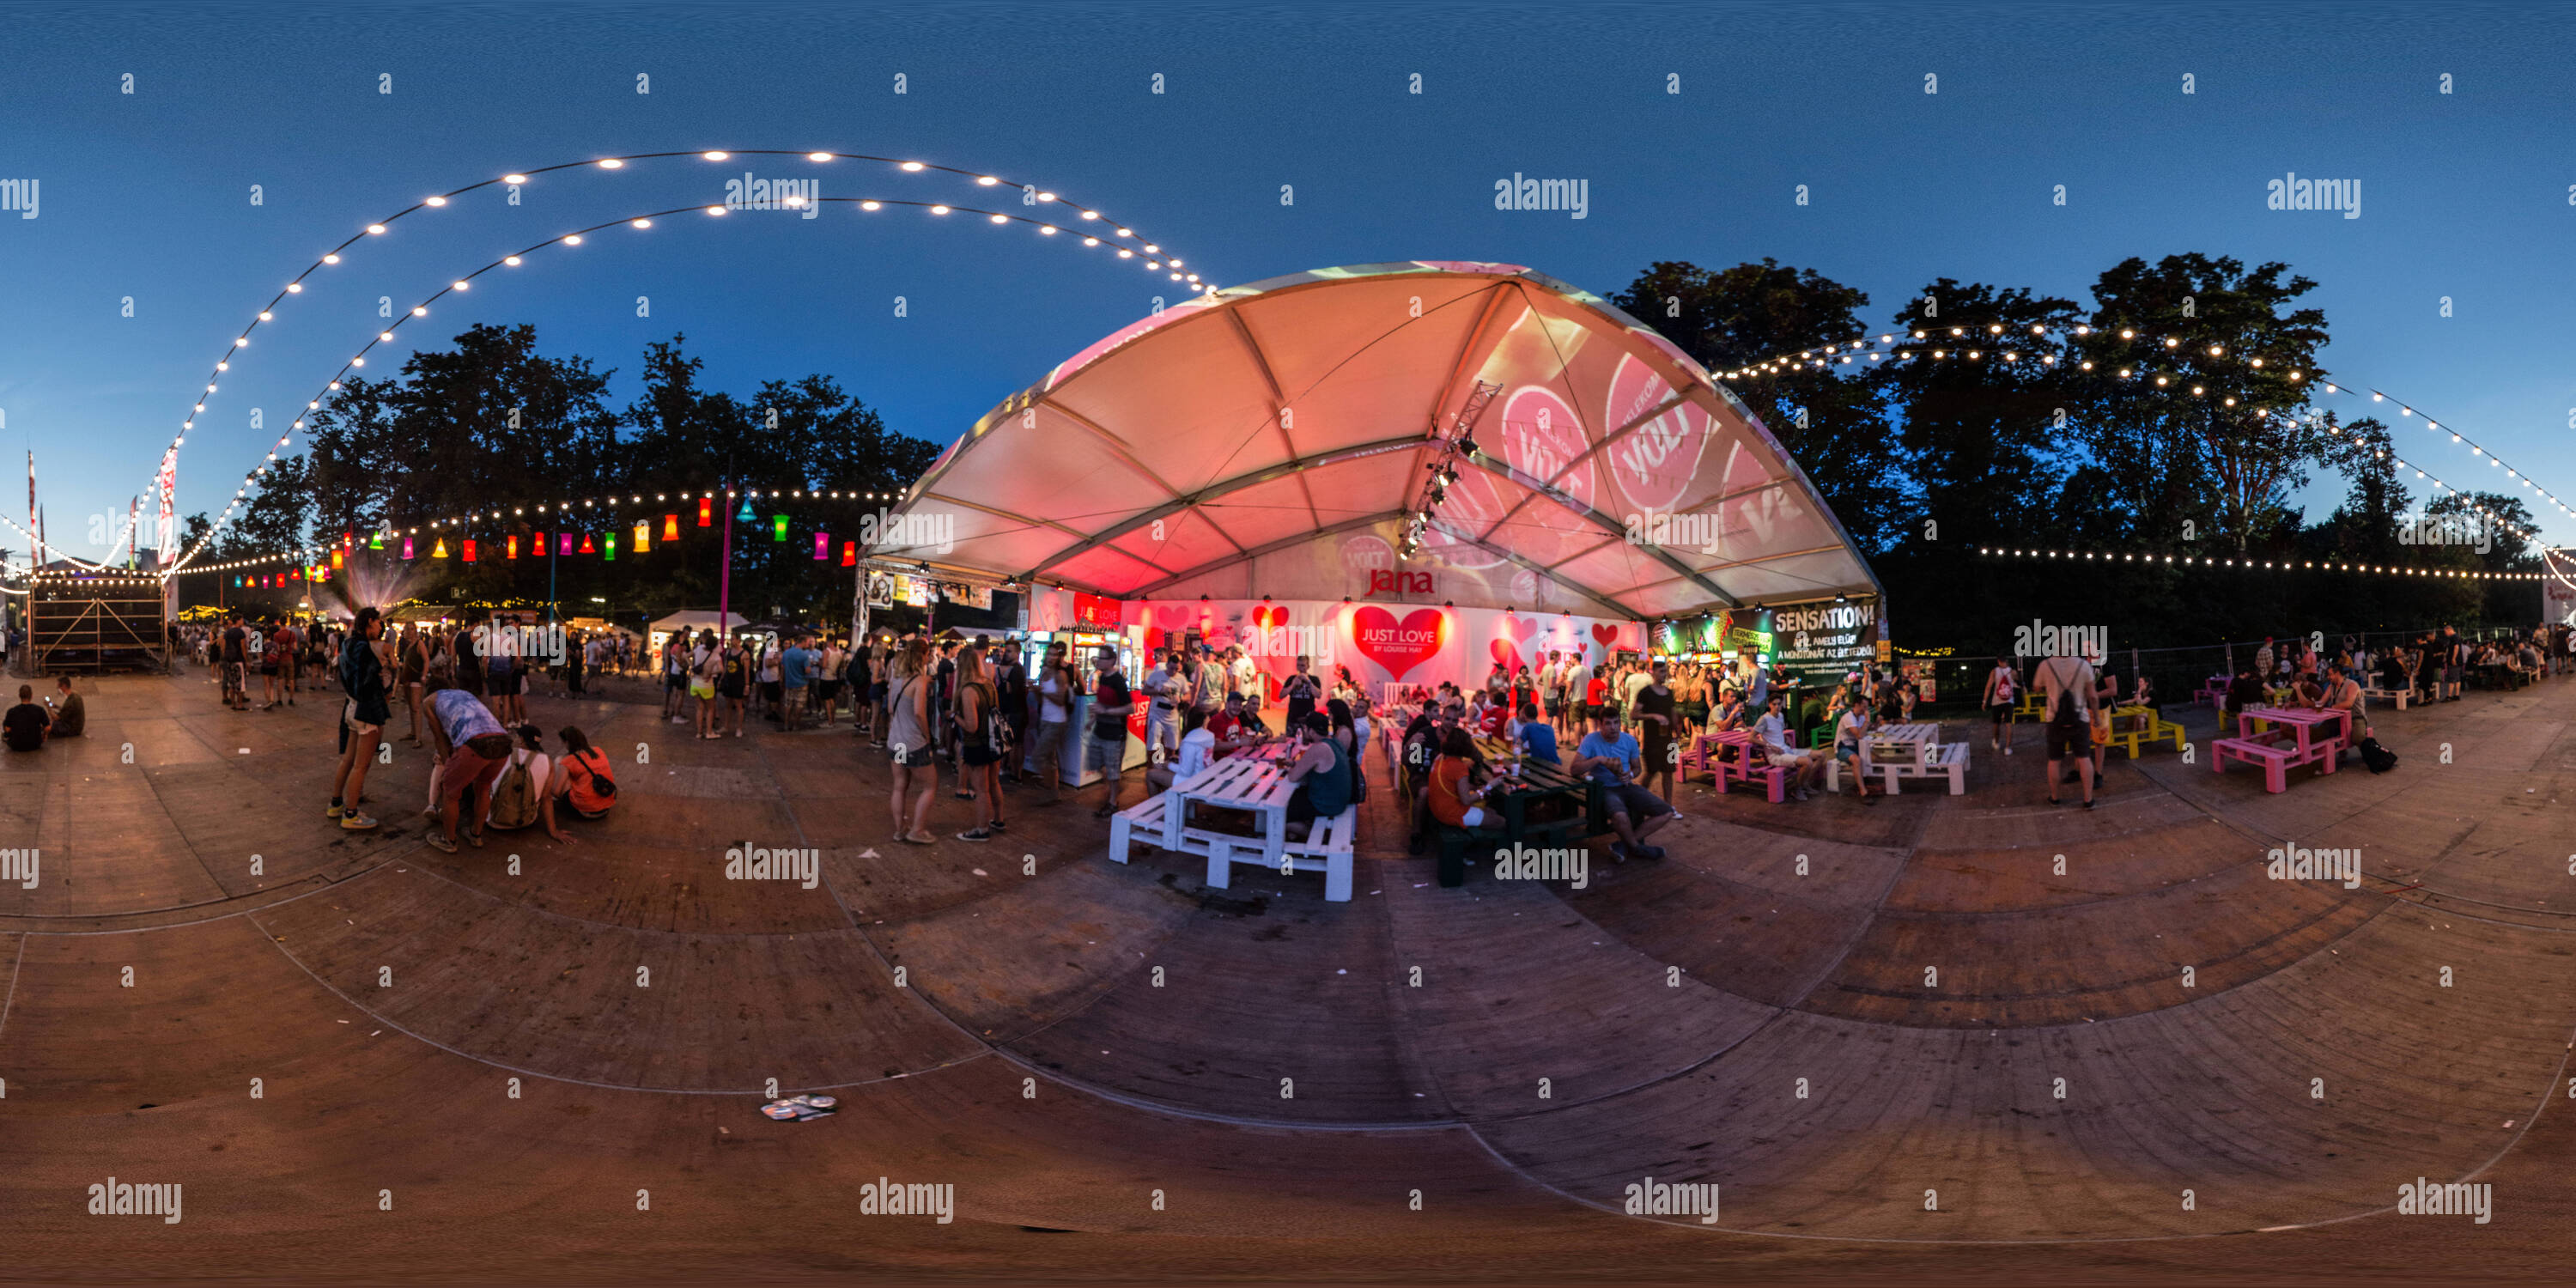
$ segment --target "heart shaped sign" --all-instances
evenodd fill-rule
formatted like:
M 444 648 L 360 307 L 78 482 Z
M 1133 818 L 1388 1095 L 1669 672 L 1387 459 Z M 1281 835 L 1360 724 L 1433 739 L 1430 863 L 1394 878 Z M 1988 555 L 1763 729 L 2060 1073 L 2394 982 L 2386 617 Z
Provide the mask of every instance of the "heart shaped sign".
M 1619 627 L 1612 623 L 1594 624 L 1590 629 L 1593 639 L 1606 646 L 1614 644 L 1619 634 Z
M 1261 605 L 1252 610 L 1252 620 L 1256 628 L 1267 631 L 1284 627 L 1289 619 L 1285 606 L 1271 605 Z
M 1365 605 L 1351 615 L 1354 643 L 1362 654 L 1388 670 L 1391 680 L 1401 680 L 1408 671 L 1437 654 L 1445 644 L 1447 618 L 1441 609 L 1422 609 L 1411 612 L 1400 621 L 1386 608 Z

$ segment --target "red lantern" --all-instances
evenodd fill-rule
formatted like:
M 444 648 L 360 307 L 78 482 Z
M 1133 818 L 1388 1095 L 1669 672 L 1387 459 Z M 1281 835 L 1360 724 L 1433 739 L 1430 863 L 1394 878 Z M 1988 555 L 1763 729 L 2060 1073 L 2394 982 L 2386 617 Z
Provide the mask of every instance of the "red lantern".
M 677 541 L 679 533 L 676 514 L 665 514 L 661 539 L 665 542 Z
M 698 504 L 697 526 L 703 528 L 712 526 L 712 497 L 701 497 Z
M 845 541 L 843 544 L 840 565 L 844 567 L 855 566 L 857 560 L 856 545 L 854 541 Z
M 578 553 L 587 554 L 596 553 L 591 534 L 584 532 Z
M 293 580 L 298 581 L 303 581 L 303 573 L 300 567 L 292 571 L 291 575 Z
M 509 534 L 506 538 L 506 554 L 508 559 L 514 560 L 519 557 L 519 546 L 518 537 L 514 534 Z
M 331 567 L 335 569 L 344 567 L 345 551 L 335 549 L 331 555 Z
M 464 562 L 475 562 L 477 558 L 477 544 L 474 538 L 465 538 L 462 542 L 462 558 Z

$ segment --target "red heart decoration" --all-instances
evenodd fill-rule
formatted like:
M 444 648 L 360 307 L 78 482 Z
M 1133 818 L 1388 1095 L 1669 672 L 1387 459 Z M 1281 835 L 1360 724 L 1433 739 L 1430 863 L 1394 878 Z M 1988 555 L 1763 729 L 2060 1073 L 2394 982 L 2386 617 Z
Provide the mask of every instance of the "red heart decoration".
M 1519 664 L 1519 652 L 1511 641 L 1498 639 L 1489 643 L 1489 655 L 1493 660 L 1515 670 Z
M 1289 617 L 1283 606 L 1265 605 L 1254 608 L 1252 615 L 1252 620 L 1256 628 L 1264 630 L 1276 629 L 1286 626 Z
M 1528 641 L 1538 631 L 1540 623 L 1534 619 L 1522 619 L 1514 615 L 1507 615 L 1502 622 L 1504 631 L 1515 641 Z
M 1605 646 L 1614 644 L 1619 634 L 1619 627 L 1615 624 L 1594 624 L 1590 629 L 1592 637 Z
M 1400 621 L 1388 610 L 1374 605 L 1358 608 L 1352 615 L 1354 643 L 1361 653 L 1389 671 L 1391 680 L 1401 680 L 1406 672 L 1440 652 L 1445 643 L 1447 619 L 1440 609 L 1420 609 L 1409 614 Z

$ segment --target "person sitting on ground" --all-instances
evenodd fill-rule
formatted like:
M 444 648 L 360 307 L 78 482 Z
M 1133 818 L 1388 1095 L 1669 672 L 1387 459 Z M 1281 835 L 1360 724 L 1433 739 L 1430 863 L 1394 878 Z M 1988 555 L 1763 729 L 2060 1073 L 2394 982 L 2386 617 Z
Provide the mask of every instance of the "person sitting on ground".
M 50 736 L 54 738 L 77 737 L 83 734 L 85 727 L 85 707 L 82 695 L 74 690 L 72 677 L 65 675 L 57 678 L 58 693 L 51 722 Z
M 34 703 L 32 686 L 23 684 L 18 689 L 19 702 L 0 717 L 0 739 L 10 751 L 31 752 L 43 749 L 51 721 L 46 710 Z
M 1639 741 L 1621 730 L 1621 717 L 1615 708 L 1605 707 L 1593 716 L 1594 731 L 1583 739 L 1569 768 L 1601 785 L 1612 828 L 1620 839 L 1611 846 L 1614 858 L 1623 862 L 1632 854 L 1659 860 L 1666 856 L 1662 847 L 1647 845 L 1645 839 L 1670 822 L 1674 812 L 1665 801 L 1632 782 L 1644 769 Z
M 542 750 L 542 731 L 533 724 L 523 724 L 514 731 L 520 745 L 513 749 L 493 788 L 483 824 L 489 830 L 514 831 L 542 822 L 549 836 L 562 843 L 571 841 L 555 823 L 553 807 L 552 759 Z
M 547 791 L 547 823 L 550 835 L 569 844 L 570 837 L 554 829 L 552 803 L 559 798 L 580 818 L 595 821 L 606 817 L 615 804 L 617 788 L 608 755 L 594 746 L 580 728 L 568 725 L 557 732 L 565 747 L 565 754 L 554 766 L 552 783 Z

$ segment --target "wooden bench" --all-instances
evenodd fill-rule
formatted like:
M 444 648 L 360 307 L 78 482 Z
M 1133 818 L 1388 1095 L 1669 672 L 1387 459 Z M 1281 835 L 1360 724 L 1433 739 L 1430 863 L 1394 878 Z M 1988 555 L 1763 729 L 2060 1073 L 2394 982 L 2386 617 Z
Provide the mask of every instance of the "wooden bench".
M 1122 810 L 1112 816 L 1109 855 L 1113 862 L 1128 863 L 1131 844 L 1140 839 L 1161 849 L 1177 850 L 1180 843 L 1173 826 L 1179 815 L 1170 808 L 1171 795 L 1166 792 L 1158 793 L 1135 805 Z
M 1722 795 L 1729 791 L 1729 783 L 1761 779 L 1767 784 L 1767 801 L 1776 804 L 1784 802 L 1788 771 L 1787 767 L 1753 763 L 1752 748 L 1748 746 L 1737 756 L 1718 759 L 1716 766 L 1715 780 Z
M 1320 871 L 1326 874 L 1325 896 L 1328 901 L 1345 902 L 1352 900 L 1354 847 L 1357 827 L 1357 808 L 1354 804 L 1332 818 L 1315 820 L 1306 838 L 1285 840 L 1275 866 L 1284 874 L 1291 871 Z M 1185 852 L 1205 853 L 1208 860 L 1206 884 L 1213 889 L 1229 888 L 1231 867 L 1236 861 L 1268 865 L 1265 839 L 1197 828 L 1183 828 L 1179 848 Z
M 1968 763 L 1969 747 L 1965 742 L 1942 744 L 1928 755 L 1923 765 L 1894 762 L 1872 765 L 1882 773 L 1886 792 L 1890 795 L 1900 794 L 1899 780 L 1906 777 L 1928 778 L 1947 776 L 1950 795 L 1964 794 L 1964 773 Z
M 2158 717 L 2148 717 L 2147 727 L 2137 727 L 2116 731 L 2105 740 L 2104 746 L 2122 748 L 2133 761 L 2141 755 L 2142 745 L 2169 741 L 2177 752 L 2183 750 L 2185 743 L 2183 726 Z
M 2302 761 L 2295 745 L 2280 740 L 2288 735 L 2278 728 L 2268 728 L 2256 735 L 2214 740 L 2212 744 L 2212 772 L 2223 773 L 2229 759 L 2262 766 L 2265 776 L 2265 791 L 2276 794 L 2286 791 L 2286 772 L 2302 763 L 2316 763 L 2323 774 L 2336 773 L 2344 743 L 2341 738 L 2329 735 L 2312 742 L 2309 756 Z
M 2395 708 L 2400 711 L 2407 710 L 2412 694 L 2410 690 L 2389 690 L 2375 687 L 2362 689 L 2362 693 L 2365 699 L 2394 704 Z

